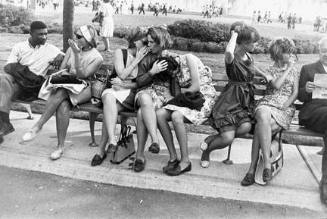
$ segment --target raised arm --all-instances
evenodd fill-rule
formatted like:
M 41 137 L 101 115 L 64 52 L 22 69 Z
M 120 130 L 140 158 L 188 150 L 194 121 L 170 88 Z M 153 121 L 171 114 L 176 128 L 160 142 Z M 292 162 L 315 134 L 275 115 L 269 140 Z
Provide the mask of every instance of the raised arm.
M 121 49 L 117 49 L 115 52 L 114 57 L 114 63 L 115 69 L 119 78 L 120 78 L 123 80 L 127 78 L 137 66 L 140 61 L 144 58 L 148 51 L 146 47 L 142 47 L 137 53 L 135 58 L 132 63 L 128 66 L 125 67 L 124 64 L 123 59 L 123 55 Z
M 295 77 L 295 79 L 293 91 L 291 95 L 288 100 L 284 103 L 283 108 L 287 108 L 288 107 L 292 104 L 294 103 L 294 102 L 297 98 L 299 90 L 299 77 L 297 77 L 299 76 Z
M 228 64 L 232 63 L 234 59 L 234 53 L 236 46 L 236 42 L 238 35 L 238 33 L 233 30 L 231 32 L 231 38 L 228 43 L 226 47 L 225 56 L 225 62 Z
M 186 55 L 186 61 L 190 71 L 191 81 L 191 86 L 188 88 L 182 88 L 181 91 L 182 93 L 189 92 L 195 92 L 200 91 L 200 81 L 198 69 L 198 65 L 196 61 L 196 57 L 194 55 L 190 54 Z

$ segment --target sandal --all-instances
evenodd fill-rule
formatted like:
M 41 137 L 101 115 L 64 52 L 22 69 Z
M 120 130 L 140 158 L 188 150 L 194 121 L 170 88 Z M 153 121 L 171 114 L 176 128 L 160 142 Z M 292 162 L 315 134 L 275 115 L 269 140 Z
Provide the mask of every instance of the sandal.
M 201 151 L 203 151 L 207 150 L 208 146 L 208 145 L 204 140 L 202 143 L 201 141 L 200 147 Z
M 166 173 L 168 170 L 177 168 L 178 164 L 179 166 L 180 161 L 177 159 L 176 159 L 172 161 L 169 160 L 167 165 L 163 167 L 163 173 Z
M 207 152 L 204 150 L 203 151 L 201 157 L 200 164 L 202 168 L 208 168 L 210 164 L 210 156 L 208 160 L 206 160 L 203 158 L 203 154 Z
M 263 181 L 266 182 L 271 181 L 272 177 L 272 173 L 271 169 L 265 168 L 263 171 Z
M 60 158 L 61 158 L 61 157 L 63 154 L 63 149 L 60 148 L 56 150 L 50 154 L 50 159 L 52 160 L 56 160 Z
M 101 157 L 99 154 L 94 155 L 94 156 L 91 162 L 91 166 L 94 166 L 101 165 L 104 160 L 105 160 L 107 156 L 106 153 Z
M 133 170 L 136 172 L 140 172 L 144 170 L 145 168 L 146 160 L 144 160 L 144 161 L 140 159 L 136 159 L 134 162 L 133 166 Z
M 160 147 L 158 143 L 152 143 L 149 148 L 149 151 L 155 154 L 158 154 L 160 151 Z
M 244 186 L 249 186 L 255 183 L 255 175 L 251 173 L 247 173 L 246 175 L 241 182 L 241 185 Z

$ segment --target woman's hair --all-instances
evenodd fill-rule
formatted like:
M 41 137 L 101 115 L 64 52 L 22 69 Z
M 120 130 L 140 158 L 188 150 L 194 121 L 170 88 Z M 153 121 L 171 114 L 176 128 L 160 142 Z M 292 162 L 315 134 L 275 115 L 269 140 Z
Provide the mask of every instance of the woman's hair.
M 275 61 L 282 60 L 282 57 L 283 53 L 292 54 L 296 54 L 296 48 L 294 43 L 293 40 L 290 39 L 285 37 L 279 37 L 281 38 L 277 38 L 271 41 L 269 47 L 269 51 L 271 59 Z
M 147 40 L 146 38 L 147 32 L 141 29 L 141 28 L 137 28 L 133 30 L 127 37 L 128 44 L 128 48 L 135 48 L 135 41 L 142 40 L 145 46 L 147 44 Z
M 86 25 L 88 31 L 91 37 L 91 39 L 89 40 L 83 35 L 83 31 L 81 31 L 83 36 L 86 40 L 91 46 L 92 48 L 96 48 L 97 46 L 97 33 L 95 29 L 92 25 Z M 78 28 L 75 32 L 75 35 L 76 33 L 78 30 Z M 79 30 L 81 30 L 81 27 L 79 27 Z
M 242 22 L 235 22 L 231 25 L 230 32 L 233 30 L 234 30 L 239 33 L 236 41 L 237 44 L 246 43 L 252 43 L 257 42 L 260 38 L 260 36 L 256 29 L 253 27 L 249 26 Z M 236 27 L 240 27 L 236 30 L 235 29 Z
M 148 29 L 147 35 L 150 35 L 151 37 L 154 41 L 156 43 L 162 48 L 162 50 L 168 49 L 171 46 L 172 42 L 169 32 L 164 28 L 162 27 L 152 27 Z
M 111 1 L 109 0 L 103 0 L 103 2 L 107 3 Z
M 177 70 L 178 71 L 179 71 L 180 67 L 179 63 L 175 60 L 176 59 L 170 56 L 166 56 L 168 57 L 159 57 L 156 61 L 160 62 L 161 61 L 166 61 L 167 63 L 167 68 L 166 70 L 159 73 L 155 75 L 156 78 L 163 81 L 167 81 L 173 77 Z

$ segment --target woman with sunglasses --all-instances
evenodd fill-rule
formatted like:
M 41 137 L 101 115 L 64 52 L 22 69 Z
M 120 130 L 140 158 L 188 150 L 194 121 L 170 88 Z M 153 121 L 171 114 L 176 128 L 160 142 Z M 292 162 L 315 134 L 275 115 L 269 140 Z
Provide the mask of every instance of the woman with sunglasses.
M 268 67 L 267 71 L 268 75 L 267 80 L 268 83 L 265 96 L 261 99 L 259 101 L 254 111 L 254 114 L 256 122 L 253 143 L 252 142 L 251 164 L 249 169 L 241 184 L 243 186 L 247 186 L 252 185 L 255 181 L 255 176 L 259 155 L 259 150 L 261 149 L 263 157 L 264 168 L 263 170 L 262 179 L 265 183 L 272 179 L 271 159 L 270 158 L 272 137 L 271 136 L 282 129 L 288 129 L 295 112 L 295 108 L 293 104 L 297 97 L 298 92 L 299 72 L 294 66 L 296 48 L 294 42 L 290 39 L 283 37 L 272 41 L 269 47 L 269 51 L 271 58 L 274 62 L 273 65 Z
M 90 81 L 101 65 L 103 61 L 101 54 L 96 50 L 96 30 L 90 25 L 85 25 L 78 28 L 75 32 L 76 40 L 69 39 L 68 42 L 70 46 L 66 52 L 65 57 L 61 64 L 60 69 L 67 69 L 67 74 L 71 75 L 75 75 L 77 79 L 83 80 L 87 82 L 87 86 L 80 92 L 76 94 L 64 88 L 59 88 L 54 90 L 50 90 L 50 93 L 47 99 L 46 109 L 40 118 L 32 128 L 28 132 L 24 134 L 22 140 L 25 141 L 32 141 L 41 130 L 43 126 L 55 112 L 56 116 L 56 120 L 58 144 L 57 149 L 49 156 L 53 160 L 59 159 L 63 154 L 65 138 L 66 136 L 69 123 L 69 116 L 71 107 L 81 103 L 85 103 L 91 99 L 91 92 Z
M 118 113 L 123 110 L 134 110 L 134 103 L 136 83 L 135 81 L 138 71 L 138 63 L 144 58 L 148 52 L 146 36 L 146 32 L 144 32 L 138 28 L 128 37 L 128 49 L 117 49 L 114 54 L 114 72 L 111 74 L 116 76 L 110 81 L 111 87 L 104 90 L 102 94 L 103 110 L 104 120 L 102 128 L 102 135 L 99 148 L 99 152 L 93 158 L 91 162 L 91 166 L 100 165 L 106 157 L 105 147 L 109 142 L 108 153 L 116 152 L 117 148 L 117 141 L 115 137 L 115 130 L 117 121 Z

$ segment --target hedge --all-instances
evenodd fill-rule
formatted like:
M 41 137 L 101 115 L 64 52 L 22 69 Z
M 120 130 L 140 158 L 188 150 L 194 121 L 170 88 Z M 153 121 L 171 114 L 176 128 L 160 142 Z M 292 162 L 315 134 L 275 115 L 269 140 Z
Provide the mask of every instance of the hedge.
M 229 31 L 230 25 L 225 24 L 213 23 L 205 21 L 191 20 L 181 20 L 167 26 L 167 29 L 172 36 L 173 42 L 172 49 L 187 51 L 201 52 L 218 53 L 224 53 L 227 44 L 230 36 Z M 293 39 L 297 49 L 297 54 L 307 54 L 318 53 L 318 47 L 317 42 L 313 42 L 306 40 Z M 268 47 L 271 39 L 263 37 L 258 41 L 253 52 L 257 54 L 268 53 Z M 28 25 L 24 24 L 17 26 L 13 26 L 4 28 L 0 28 L 0 32 L 21 33 L 29 33 Z M 114 33 L 114 37 L 125 38 L 131 33 L 134 27 L 124 27 L 120 26 L 115 28 Z M 62 26 L 56 23 L 48 26 L 48 33 L 58 33 L 62 34 Z
M 0 4 L 0 26 L 3 27 L 9 27 L 16 26 L 24 24 L 28 24 L 33 20 L 33 16 L 31 12 L 28 11 L 28 10 L 21 7 L 17 7 L 12 5 L 4 5 Z

